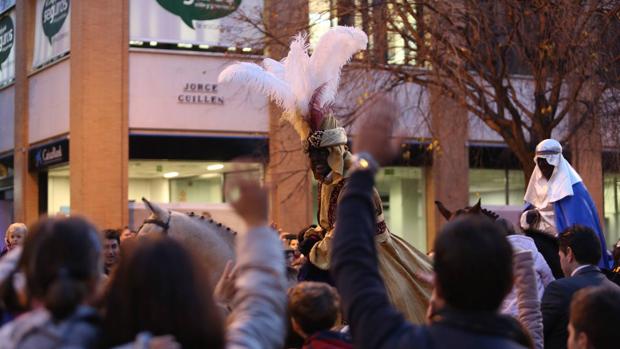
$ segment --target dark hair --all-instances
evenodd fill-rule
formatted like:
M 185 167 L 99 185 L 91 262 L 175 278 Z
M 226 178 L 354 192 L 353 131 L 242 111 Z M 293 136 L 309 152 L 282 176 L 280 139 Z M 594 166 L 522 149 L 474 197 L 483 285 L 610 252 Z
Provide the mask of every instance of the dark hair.
M 339 296 L 334 288 L 325 283 L 319 282 L 302 282 L 293 287 L 289 292 L 288 309 L 291 317 L 297 322 L 305 334 L 309 336 L 319 331 L 327 330 L 333 327 L 338 319 L 339 305 Z
M 72 314 L 80 303 L 90 294 L 94 292 L 100 272 L 101 243 L 95 227 L 83 218 L 75 217 L 68 218 L 51 218 L 43 219 L 34 225 L 31 234 L 27 236 L 24 245 L 24 264 L 29 296 L 43 300 L 46 307 L 50 312 L 55 320 L 61 320 Z
M 454 308 L 464 310 L 484 310 L 495 311 L 499 306 L 512 287 L 513 278 L 512 259 L 512 249 L 501 227 L 489 219 L 472 216 L 465 216 L 449 222 L 442 230 L 435 241 L 434 248 L 435 252 L 434 265 L 438 286 L 438 290 L 448 305 Z
M 156 335 L 173 335 L 182 348 L 222 348 L 224 344 L 224 331 L 219 311 L 211 295 L 213 294 L 204 265 L 177 241 L 166 236 L 155 235 L 128 240 L 121 248 L 121 259 L 114 276 L 110 282 L 108 293 L 104 302 L 105 309 L 104 326 L 106 345 L 114 346 L 133 341 L 136 335 L 144 330 Z
M 594 349 L 610 349 L 617 348 L 620 341 L 620 332 L 616 329 L 616 325 L 620 322 L 620 292 L 617 288 L 605 287 L 590 287 L 580 290 L 573 296 L 570 309 L 570 322 L 577 333 L 583 332 L 587 335 L 588 341 Z
M 116 240 L 119 245 L 120 245 L 120 240 L 121 230 L 119 229 L 106 229 L 102 232 L 105 240 Z
M 573 225 L 559 235 L 559 248 L 565 255 L 570 247 L 578 264 L 590 264 L 597 265 L 601 257 L 601 248 L 600 241 L 595 232 L 591 228 L 581 225 Z

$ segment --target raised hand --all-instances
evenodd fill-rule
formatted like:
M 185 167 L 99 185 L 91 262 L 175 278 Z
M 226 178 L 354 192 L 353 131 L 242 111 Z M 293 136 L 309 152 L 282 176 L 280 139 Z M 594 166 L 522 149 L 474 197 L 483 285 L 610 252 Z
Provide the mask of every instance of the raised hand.
M 398 151 L 398 142 L 392 141 L 392 132 L 398 116 L 398 108 L 395 103 L 385 96 L 378 96 L 367 106 L 363 113 L 361 121 L 362 123 L 354 143 L 354 150 L 356 153 L 365 152 L 371 155 L 378 163 L 383 165 L 393 160 Z

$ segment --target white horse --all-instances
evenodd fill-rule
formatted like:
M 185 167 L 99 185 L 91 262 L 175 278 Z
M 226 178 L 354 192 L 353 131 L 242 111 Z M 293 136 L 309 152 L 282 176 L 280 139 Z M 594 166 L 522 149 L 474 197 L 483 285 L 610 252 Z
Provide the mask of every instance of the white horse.
M 151 211 L 151 215 L 144 222 L 138 232 L 138 236 L 156 233 L 163 233 L 179 241 L 203 260 L 209 272 L 209 279 L 214 287 L 221 275 L 227 262 L 235 260 L 235 232 L 229 228 L 207 217 L 195 215 L 194 213 L 187 214 L 165 210 L 143 198 L 142 199 L 147 208 Z

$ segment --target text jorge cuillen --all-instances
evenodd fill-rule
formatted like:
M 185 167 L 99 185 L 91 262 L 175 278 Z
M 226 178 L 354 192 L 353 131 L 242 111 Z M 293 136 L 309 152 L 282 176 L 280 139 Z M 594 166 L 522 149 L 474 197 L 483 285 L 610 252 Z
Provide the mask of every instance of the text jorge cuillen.
M 186 83 L 183 89 L 183 93 L 177 96 L 179 103 L 190 104 L 202 104 L 223 105 L 224 101 L 223 97 L 218 96 L 217 84 L 201 83 Z

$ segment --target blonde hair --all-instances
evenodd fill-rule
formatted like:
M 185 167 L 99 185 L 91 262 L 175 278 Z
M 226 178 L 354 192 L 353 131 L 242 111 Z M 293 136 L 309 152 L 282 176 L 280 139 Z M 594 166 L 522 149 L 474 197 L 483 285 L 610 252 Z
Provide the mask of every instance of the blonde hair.
M 10 224 L 5 233 L 5 242 L 8 238 L 8 235 L 13 232 L 20 231 L 25 235 L 26 235 L 28 231 L 27 226 L 23 223 L 18 223 L 20 222 L 16 223 Z
M 23 223 L 13 223 L 6 229 L 6 233 L 4 233 L 4 236 L 6 236 L 13 232 L 17 231 L 21 231 L 25 234 L 28 233 L 28 227 Z

